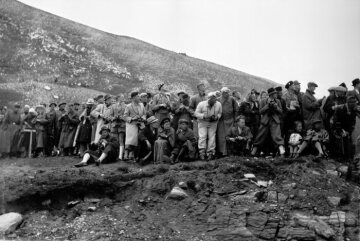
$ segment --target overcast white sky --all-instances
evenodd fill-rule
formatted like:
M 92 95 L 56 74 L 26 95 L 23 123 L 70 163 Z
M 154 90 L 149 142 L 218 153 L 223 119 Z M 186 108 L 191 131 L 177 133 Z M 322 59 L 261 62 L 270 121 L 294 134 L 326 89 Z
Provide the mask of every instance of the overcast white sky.
M 27 4 L 55 14 L 114 34 L 131 36 L 169 50 L 186 53 L 191 56 L 210 61 L 252 74 L 260 76 L 282 83 L 296 79 L 302 83 L 302 89 L 305 90 L 307 81 L 316 81 L 319 85 L 317 97 L 327 95 L 327 88 L 345 82 L 351 89 L 351 81 L 355 78 L 360 77 L 360 0 L 100 0 L 20 0 Z

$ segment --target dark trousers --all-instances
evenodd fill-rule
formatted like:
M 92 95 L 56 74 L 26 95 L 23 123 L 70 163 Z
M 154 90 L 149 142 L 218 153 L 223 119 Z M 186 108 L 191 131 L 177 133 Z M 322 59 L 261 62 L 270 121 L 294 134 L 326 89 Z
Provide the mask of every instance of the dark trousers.
M 275 122 L 273 119 L 270 119 L 268 124 L 267 125 L 261 124 L 254 143 L 254 146 L 261 147 L 262 147 L 264 143 L 265 143 L 270 131 L 271 138 L 276 145 L 281 146 L 279 145 L 284 145 L 284 141 L 281 135 L 281 133 L 280 124 Z

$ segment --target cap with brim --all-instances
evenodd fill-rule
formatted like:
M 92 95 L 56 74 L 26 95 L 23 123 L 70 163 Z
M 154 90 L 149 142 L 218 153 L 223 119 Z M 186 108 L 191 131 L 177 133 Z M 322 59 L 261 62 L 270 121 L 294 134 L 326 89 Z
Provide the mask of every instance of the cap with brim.
M 347 89 L 347 87 L 345 83 L 344 82 L 339 85 L 340 86 L 341 86 Z
M 158 119 L 156 117 L 152 116 L 147 119 L 147 124 L 150 124 L 158 122 Z
M 318 85 L 314 82 L 310 82 L 306 85 L 309 87 L 318 87 Z
M 198 88 L 201 86 L 205 86 L 204 83 L 201 83 L 197 85 L 197 89 Z
M 104 97 L 103 95 L 99 95 L 94 99 L 97 100 L 98 100 Z
M 134 98 L 134 97 L 139 95 L 139 92 L 132 92 L 130 96 L 132 97 L 130 98 Z
M 269 88 L 267 91 L 267 92 L 269 96 L 273 94 L 277 93 L 275 89 L 273 88 Z
M 81 105 L 77 102 L 76 102 L 72 105 L 79 105 L 77 106 Z
M 227 87 L 223 87 L 221 90 L 221 92 L 229 93 L 232 91 Z
M 278 87 L 276 87 L 275 90 L 278 91 L 282 91 L 282 87 L 280 86 Z
M 113 97 L 110 95 L 105 95 L 104 100 L 106 101 L 111 98 Z
M 13 107 L 17 108 L 21 108 L 20 104 L 17 103 L 13 105 L 15 106 Z
M 170 122 L 170 118 L 165 118 L 161 121 L 160 126 L 162 126 L 166 123 L 164 122 Z
M 217 97 L 215 92 L 209 92 L 207 96 L 209 98 L 216 98 Z
M 37 114 L 37 113 L 34 108 L 30 108 L 29 111 L 29 113 Z
M 336 86 L 338 87 L 334 87 L 334 91 L 341 92 L 347 92 L 347 89 L 341 86 Z
M 147 93 L 142 93 L 138 95 L 141 97 L 147 97 Z
M 182 123 L 189 124 L 189 121 L 185 119 L 180 119 L 179 122 L 179 124 L 184 124 Z
M 110 131 L 109 127 L 105 126 L 103 126 L 100 131 L 99 134 L 101 135 L 104 130 L 107 130 L 109 133 Z
M 300 85 L 301 83 L 299 81 L 295 80 L 294 82 L 293 80 L 293 85 Z
M 241 119 L 245 119 L 244 120 L 247 118 L 243 115 L 239 115 L 236 119 L 236 123 L 237 122 Z
M 50 105 L 50 108 L 53 104 L 56 108 L 57 104 L 55 103 L 50 103 L 49 107 Z
M 62 102 L 64 103 L 60 103 L 59 106 L 66 105 L 68 103 Z
M 288 84 L 285 85 L 286 90 L 287 89 L 295 83 L 292 81 L 290 81 L 286 83 Z
M 45 109 L 45 107 L 44 106 L 40 104 L 41 105 L 38 105 L 34 108 L 37 109 Z
M 337 87 L 332 86 L 334 87 L 331 87 L 328 89 L 329 93 L 331 91 L 335 91 L 335 88 Z
M 360 84 L 360 79 L 357 78 L 352 81 L 352 86 L 357 86 L 355 85 Z
M 95 101 L 91 98 L 89 98 L 86 103 L 87 105 L 91 105 L 95 104 Z

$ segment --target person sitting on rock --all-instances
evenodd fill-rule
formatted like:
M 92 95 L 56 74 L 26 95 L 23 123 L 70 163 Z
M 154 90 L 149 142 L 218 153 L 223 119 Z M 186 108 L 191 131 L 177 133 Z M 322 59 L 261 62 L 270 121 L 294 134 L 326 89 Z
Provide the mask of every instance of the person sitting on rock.
M 87 151 L 86 151 L 81 162 L 77 164 L 75 164 L 75 167 L 78 167 L 87 166 L 89 162 L 94 162 L 98 166 L 102 163 L 107 163 L 114 162 L 116 161 L 118 157 L 119 145 L 117 138 L 115 137 L 110 136 L 110 130 L 107 126 L 103 126 L 100 131 L 100 135 L 101 135 L 98 143 L 96 144 L 91 144 L 89 149 L 91 150 Z
M 241 116 L 243 115 L 237 117 L 236 121 L 236 125 L 231 128 L 229 133 L 226 138 L 229 153 L 233 155 L 243 155 L 249 152 L 250 148 L 250 144 L 252 140 L 253 136 L 251 132 L 250 128 L 245 125 L 245 116 Z
M 304 134 L 302 122 L 298 121 L 295 121 L 294 126 L 295 127 L 293 131 L 290 131 L 289 142 L 288 140 L 289 152 L 289 157 L 291 158 L 295 156 L 298 152 L 301 145 L 303 141 Z
M 158 138 L 155 142 L 154 149 L 154 153 L 155 163 L 162 163 L 168 161 L 172 150 L 174 148 L 175 142 L 175 131 L 171 126 L 170 122 L 170 118 L 164 118 L 160 124 L 160 128 L 158 130 Z
M 309 144 L 317 150 L 318 152 L 317 158 L 327 156 L 326 151 L 326 146 L 329 142 L 329 136 L 328 132 L 324 129 L 322 127 L 322 121 L 319 119 L 313 121 L 313 127 L 307 131 L 306 136 L 304 139 L 303 143 L 301 145 L 297 154 L 295 154 L 295 158 L 299 156 L 305 149 Z
M 170 158 L 173 163 L 186 160 L 189 161 L 195 159 L 197 140 L 194 133 L 189 127 L 189 121 L 185 119 L 180 119 L 179 122 L 179 127 L 177 131 L 176 130 L 175 147 L 173 150 Z

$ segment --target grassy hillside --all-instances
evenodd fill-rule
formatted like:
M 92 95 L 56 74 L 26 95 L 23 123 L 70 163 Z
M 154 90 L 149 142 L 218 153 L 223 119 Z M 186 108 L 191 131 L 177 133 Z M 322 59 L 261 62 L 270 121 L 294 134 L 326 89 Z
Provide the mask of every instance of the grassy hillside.
M 67 86 L 73 88 L 84 87 L 95 90 L 114 94 L 127 93 L 133 90 L 141 90 L 153 91 L 158 83 L 164 82 L 169 84 L 168 89 L 174 92 L 182 90 L 192 93 L 198 83 L 203 82 L 211 89 L 217 89 L 224 85 L 235 87 L 243 93 L 247 93 L 252 88 L 265 89 L 273 85 L 271 81 L 222 66 L 169 51 L 130 37 L 112 35 L 39 10 L 13 0 L 0 0 L 0 83 L 25 83 L 32 82 L 53 83 L 59 86 Z M 21 91 L 16 89 L 8 91 Z M 64 99 L 68 98 L 65 94 Z

